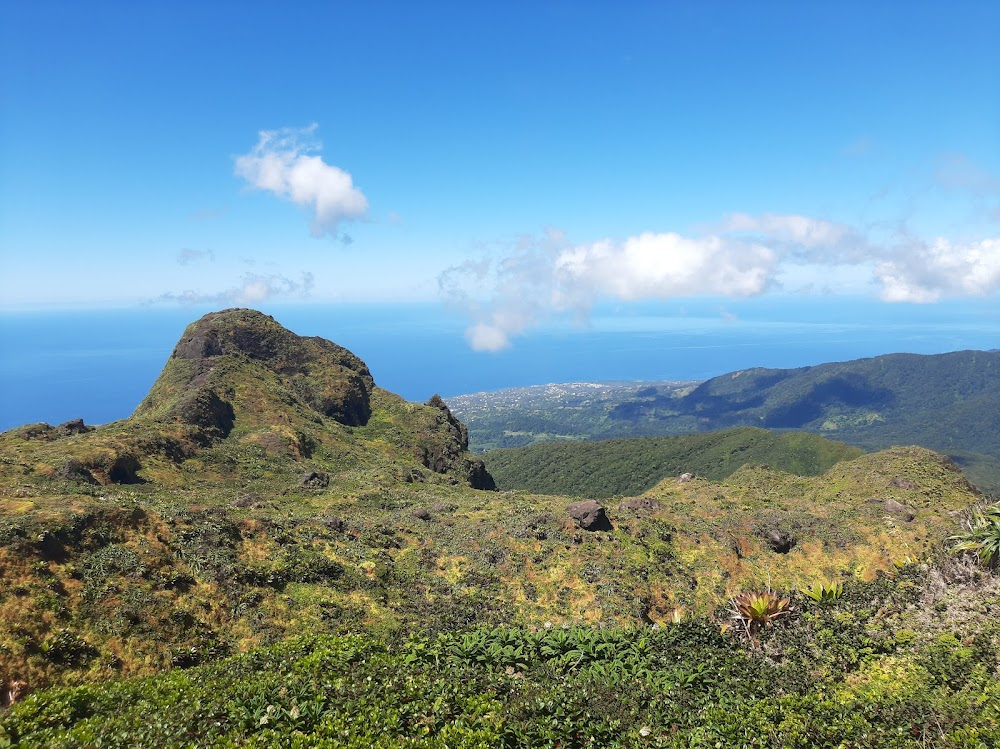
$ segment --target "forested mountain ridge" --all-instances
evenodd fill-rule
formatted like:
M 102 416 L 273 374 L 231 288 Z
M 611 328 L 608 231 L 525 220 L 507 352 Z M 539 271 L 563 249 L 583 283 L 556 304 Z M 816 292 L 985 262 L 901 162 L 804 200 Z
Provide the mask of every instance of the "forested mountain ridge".
M 503 435 L 518 435 L 522 445 L 536 440 L 529 426 L 544 417 L 557 424 L 551 429 L 565 439 L 592 439 L 627 436 L 665 436 L 747 426 L 815 432 L 871 451 L 898 444 L 916 444 L 947 454 L 959 463 L 977 485 L 986 490 L 1000 489 L 1000 350 L 956 352 L 932 355 L 898 354 L 791 369 L 752 368 L 725 374 L 691 387 L 668 389 L 653 384 L 622 386 L 599 401 L 572 405 L 574 431 L 558 426 L 569 407 L 558 399 L 535 403 L 530 414 L 520 415 L 515 408 L 500 410 L 478 404 L 471 395 L 455 400 L 457 414 L 468 422 L 473 446 L 511 444 Z

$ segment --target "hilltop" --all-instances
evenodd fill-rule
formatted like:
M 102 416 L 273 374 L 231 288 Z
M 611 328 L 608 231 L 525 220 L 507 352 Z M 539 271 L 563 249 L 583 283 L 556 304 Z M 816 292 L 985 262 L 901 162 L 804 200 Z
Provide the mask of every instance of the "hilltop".
M 206 315 L 186 329 L 149 393 L 129 419 L 94 429 L 76 421 L 56 428 L 37 423 L 9 431 L 4 435 L 18 466 L 5 471 L 92 484 L 153 484 L 175 488 L 190 487 L 195 477 L 201 485 L 226 481 L 233 488 L 251 482 L 276 479 L 281 472 L 309 471 L 321 466 L 327 475 L 368 485 L 399 480 L 464 482 L 475 488 L 494 488 L 481 460 L 468 453 L 468 432 L 437 396 L 424 405 L 414 404 L 377 387 L 366 365 L 349 351 L 321 338 L 296 336 L 268 316 L 252 310 L 232 309 Z

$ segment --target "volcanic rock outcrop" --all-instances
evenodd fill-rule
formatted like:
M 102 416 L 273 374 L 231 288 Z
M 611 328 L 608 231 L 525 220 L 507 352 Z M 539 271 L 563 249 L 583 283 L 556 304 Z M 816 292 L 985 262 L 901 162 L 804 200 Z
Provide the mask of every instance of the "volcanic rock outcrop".
M 351 352 L 323 338 L 298 336 L 260 312 L 246 309 L 231 309 L 206 315 L 186 329 L 151 392 L 135 411 L 136 416 L 149 415 L 212 429 L 225 437 L 237 419 L 271 422 L 287 405 L 310 417 L 328 417 L 346 426 L 366 425 L 372 413 L 371 396 L 375 385 L 366 364 Z

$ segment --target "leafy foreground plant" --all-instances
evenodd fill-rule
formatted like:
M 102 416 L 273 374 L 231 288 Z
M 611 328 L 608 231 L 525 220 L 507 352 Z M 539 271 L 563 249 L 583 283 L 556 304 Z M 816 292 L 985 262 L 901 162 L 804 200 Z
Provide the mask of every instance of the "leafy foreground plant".
M 829 584 L 818 583 L 814 584 L 811 588 L 803 589 L 801 593 L 811 600 L 817 603 L 825 603 L 837 600 L 843 595 L 843 584 L 839 582 L 834 582 Z
M 762 747 L 962 747 L 968 749 L 997 746 L 1000 741 L 1000 682 L 997 678 L 997 629 L 984 622 L 973 636 L 937 635 L 901 629 L 898 638 L 884 632 L 888 622 L 920 627 L 919 618 L 906 618 L 919 581 L 901 578 L 854 586 L 840 600 L 793 618 L 783 598 L 759 594 L 751 603 L 774 624 L 759 631 L 760 646 L 752 650 L 708 621 L 689 621 L 661 628 L 487 628 L 384 642 L 364 634 L 300 638 L 203 666 L 139 680 L 122 680 L 34 693 L 0 716 L 0 746 L 49 747 Z
M 957 541 L 952 551 L 959 552 L 970 551 L 976 555 L 983 566 L 994 569 L 1000 566 L 1000 502 L 984 509 L 977 509 L 973 511 L 964 532 L 951 537 L 951 541 Z
M 732 617 L 743 629 L 747 636 L 751 638 L 765 626 L 791 613 L 789 597 L 781 597 L 771 590 L 757 592 L 747 591 L 741 593 L 731 600 L 732 612 Z

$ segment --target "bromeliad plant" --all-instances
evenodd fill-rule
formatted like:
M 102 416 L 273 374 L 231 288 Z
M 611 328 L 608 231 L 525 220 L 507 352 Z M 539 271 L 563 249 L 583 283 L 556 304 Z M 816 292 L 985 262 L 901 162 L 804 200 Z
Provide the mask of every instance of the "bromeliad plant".
M 789 597 L 782 597 L 770 590 L 763 591 L 746 591 L 731 599 L 731 614 L 736 623 L 741 626 L 750 640 L 766 625 L 778 619 L 791 613 L 790 601 Z
M 817 603 L 824 603 L 833 601 L 839 599 L 843 594 L 843 584 L 839 582 L 833 582 L 828 585 L 821 583 L 816 583 L 811 588 L 801 589 L 802 594 Z
M 964 532 L 952 536 L 950 540 L 957 542 L 952 550 L 957 553 L 968 551 L 972 552 L 976 555 L 983 566 L 992 569 L 1000 568 L 1000 501 L 984 509 L 974 509 L 967 523 L 967 528 Z

